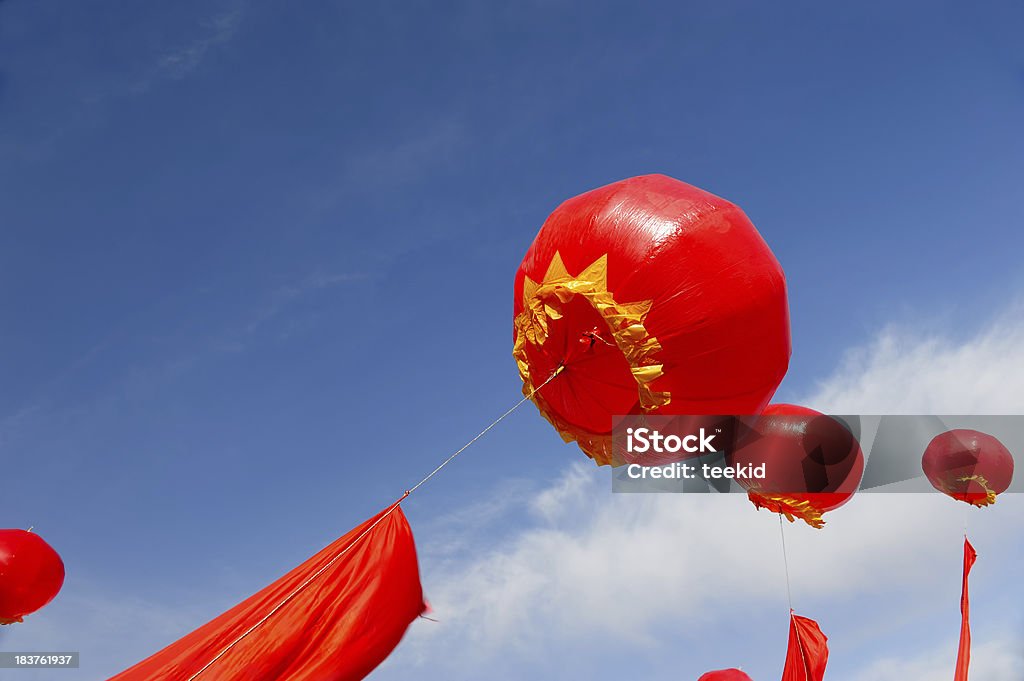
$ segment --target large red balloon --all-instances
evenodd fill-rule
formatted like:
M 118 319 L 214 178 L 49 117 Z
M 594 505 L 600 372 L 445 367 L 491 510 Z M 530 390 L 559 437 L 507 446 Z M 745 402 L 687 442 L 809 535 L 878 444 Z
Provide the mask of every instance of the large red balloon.
M 731 669 L 713 671 L 706 673 L 699 678 L 698 681 L 752 681 L 750 676 L 738 669 L 731 668 Z
M 63 583 L 65 574 L 63 562 L 55 550 L 38 535 L 32 532 L 18 529 L 0 529 L 0 624 L 9 624 L 22 621 L 23 617 L 36 611 L 48 604 L 58 593 Z
M 994 503 L 997 495 L 1007 490 L 1012 482 L 1014 467 L 1013 456 L 996 437 L 974 430 L 956 429 L 936 436 L 928 445 L 922 459 L 922 467 L 931 484 L 938 490 L 956 499 L 980 507 Z
M 736 451 L 729 454 L 729 463 L 737 466 L 764 467 L 765 479 L 740 478 L 736 480 L 746 489 L 751 500 L 756 506 L 786 515 L 791 521 L 798 518 L 817 528 L 824 525 L 823 514 L 840 507 L 850 499 L 858 488 L 864 473 L 864 457 L 860 444 L 847 427 L 834 418 L 805 407 L 787 404 L 775 404 L 767 407 L 761 416 L 751 420 L 751 431 L 739 441 Z
M 524 384 L 524 390 L 567 442 L 574 441 L 599 464 L 622 464 L 611 444 L 612 416 L 630 414 L 757 414 L 767 404 L 787 370 L 791 349 L 785 279 L 779 263 L 744 213 L 730 202 L 667 176 L 651 175 L 627 179 L 577 196 L 560 205 L 545 222 L 517 271 L 514 294 L 514 353 Z M 558 371 L 559 376 L 534 395 L 534 391 Z

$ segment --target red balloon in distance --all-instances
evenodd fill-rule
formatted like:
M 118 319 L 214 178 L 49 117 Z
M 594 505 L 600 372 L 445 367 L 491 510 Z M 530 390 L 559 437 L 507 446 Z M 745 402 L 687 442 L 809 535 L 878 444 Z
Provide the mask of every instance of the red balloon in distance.
M 728 455 L 730 465 L 755 467 L 764 465 L 765 479 L 738 478 L 737 482 L 744 487 L 755 506 L 784 514 L 791 522 L 798 518 L 817 529 L 824 525 L 823 515 L 844 505 L 855 493 L 863 477 L 865 461 L 859 442 L 845 425 L 832 417 L 802 406 L 786 404 L 775 404 L 767 407 L 761 416 L 750 418 L 750 432 L 741 437 L 736 450 Z
M 995 437 L 978 431 L 966 429 L 955 429 L 936 436 L 928 445 L 922 459 L 922 467 L 931 484 L 938 490 L 957 500 L 979 507 L 990 505 L 996 501 L 996 496 L 1006 491 L 1012 482 L 1014 467 L 1013 457 L 1004 445 Z
M 52 601 L 62 586 L 65 577 L 64 564 L 55 550 L 38 535 L 32 532 L 18 529 L 0 529 L 0 624 L 9 624 L 22 621 L 23 617 L 37 611 Z
M 763 239 L 739 207 L 707 192 L 664 175 L 629 178 L 585 193 L 564 202 L 546 220 L 519 266 L 514 285 L 514 354 L 525 392 L 566 441 L 574 441 L 599 465 L 624 463 L 612 444 L 612 416 L 632 414 L 673 415 L 758 414 L 769 401 L 787 370 L 791 349 L 787 296 L 783 271 Z M 536 394 L 532 393 L 558 371 L 558 376 Z
M 711 671 L 706 673 L 699 678 L 698 681 L 752 681 L 751 677 L 745 673 L 737 669 L 732 668 L 723 670 Z

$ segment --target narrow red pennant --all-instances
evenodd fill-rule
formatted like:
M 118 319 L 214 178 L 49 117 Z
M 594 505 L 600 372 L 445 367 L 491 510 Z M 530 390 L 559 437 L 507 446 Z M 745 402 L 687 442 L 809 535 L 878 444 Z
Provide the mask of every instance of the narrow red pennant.
M 970 660 L 971 646 L 969 591 L 968 585 L 970 572 L 977 558 L 976 552 L 965 535 L 964 546 L 964 558 L 961 603 L 961 629 L 954 681 L 968 681 L 968 675 Z

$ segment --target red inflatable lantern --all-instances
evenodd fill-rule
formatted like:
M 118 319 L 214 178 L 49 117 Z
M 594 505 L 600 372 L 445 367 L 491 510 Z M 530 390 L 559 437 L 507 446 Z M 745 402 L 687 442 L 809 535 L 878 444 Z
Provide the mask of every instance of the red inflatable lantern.
M 612 416 L 630 414 L 757 414 L 767 404 L 787 370 L 791 350 L 784 274 L 771 251 L 740 208 L 727 201 L 670 177 L 655 175 L 631 178 L 577 196 L 560 205 L 545 222 L 519 267 L 514 288 L 514 351 L 525 391 L 567 442 L 574 441 L 600 465 L 623 463 L 611 445 Z M 558 378 L 538 391 L 555 374 Z
M 1012 455 L 1000 441 L 991 435 L 968 429 L 956 429 L 936 436 L 929 444 L 923 456 L 922 467 L 931 484 L 938 490 L 958 500 L 980 507 L 994 504 L 997 496 L 1008 489 L 1013 479 L 1014 463 Z
M 706 673 L 699 678 L 698 681 L 752 681 L 751 677 L 745 673 L 737 669 L 726 669 Z
M 63 562 L 55 550 L 34 532 L 17 529 L 1 529 L 0 534 L 0 624 L 9 624 L 22 621 L 23 617 L 40 609 L 52 601 L 62 586 L 65 574 Z
M 728 456 L 731 465 L 748 467 L 752 471 L 762 467 L 764 478 L 737 478 L 755 506 L 785 515 L 791 522 L 798 518 L 819 529 L 824 525 L 823 514 L 844 505 L 857 490 L 864 472 L 864 457 L 859 442 L 845 425 L 835 419 L 808 408 L 789 404 L 775 404 L 765 409 L 762 415 L 751 420 L 751 431 L 740 438 L 736 451 Z

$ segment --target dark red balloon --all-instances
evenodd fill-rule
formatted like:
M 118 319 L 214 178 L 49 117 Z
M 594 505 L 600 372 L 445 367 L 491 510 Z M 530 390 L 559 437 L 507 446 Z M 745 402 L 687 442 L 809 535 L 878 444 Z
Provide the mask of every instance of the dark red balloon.
M 778 261 L 742 210 L 728 201 L 667 176 L 650 175 L 622 180 L 567 200 L 549 216 L 519 266 L 514 289 L 514 353 L 526 393 L 567 442 L 574 441 L 599 464 L 622 464 L 612 445 L 612 417 L 618 415 L 757 414 L 768 403 L 787 370 L 791 349 L 785 277 Z M 534 396 L 534 391 L 558 371 L 558 376 Z
M 966 429 L 955 429 L 936 436 L 928 445 L 922 459 L 922 467 L 931 484 L 938 490 L 957 500 L 980 507 L 994 503 L 998 494 L 1005 492 L 1011 484 L 1014 470 L 1014 460 L 1007 448 L 995 437 L 978 431 Z
M 9 624 L 22 621 L 23 617 L 37 611 L 52 601 L 61 588 L 65 577 L 64 564 L 57 552 L 35 532 L 16 529 L 0 529 L 0 624 Z
M 736 479 L 748 492 L 751 500 L 756 506 L 784 514 L 791 520 L 798 518 L 817 528 L 825 525 L 821 515 L 845 504 L 857 490 L 864 473 L 864 457 L 859 442 L 846 426 L 834 418 L 805 407 L 787 404 L 774 404 L 766 408 L 761 416 L 749 419 L 751 425 L 750 432 L 739 437 L 736 450 L 728 457 L 730 464 L 738 466 L 764 466 L 765 479 Z
M 735 668 L 713 671 L 706 673 L 699 678 L 698 681 L 752 681 L 751 677 L 745 673 Z

